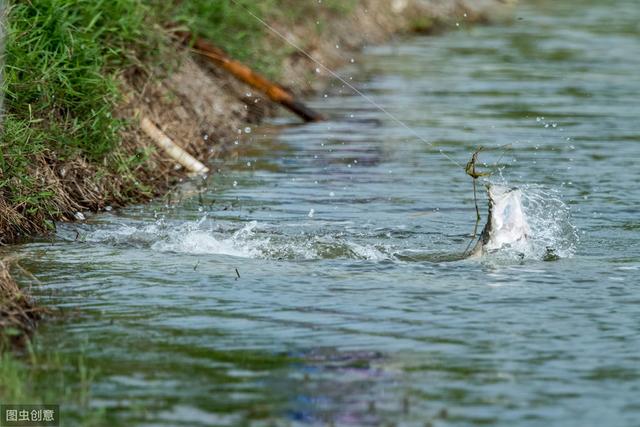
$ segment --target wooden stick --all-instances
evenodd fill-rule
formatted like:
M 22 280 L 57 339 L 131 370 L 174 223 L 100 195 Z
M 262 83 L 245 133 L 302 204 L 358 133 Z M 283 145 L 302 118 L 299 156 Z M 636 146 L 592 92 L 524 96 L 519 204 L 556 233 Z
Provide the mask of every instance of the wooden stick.
M 145 134 L 151 138 L 155 142 L 157 146 L 161 148 L 172 158 L 192 173 L 196 173 L 200 174 L 208 172 L 208 168 L 175 143 L 146 117 L 143 117 L 141 121 L 141 127 Z
M 175 34 L 182 39 L 184 43 L 190 43 L 193 39 L 193 48 L 195 52 L 205 57 L 215 64 L 232 74 L 235 78 L 265 94 L 272 101 L 280 104 L 303 119 L 308 122 L 318 121 L 322 121 L 326 119 L 323 115 L 313 110 L 294 98 L 289 92 L 279 85 L 270 81 L 247 66 L 236 60 L 232 59 L 223 51 L 200 37 L 194 37 L 190 32 L 184 31 L 176 31 Z

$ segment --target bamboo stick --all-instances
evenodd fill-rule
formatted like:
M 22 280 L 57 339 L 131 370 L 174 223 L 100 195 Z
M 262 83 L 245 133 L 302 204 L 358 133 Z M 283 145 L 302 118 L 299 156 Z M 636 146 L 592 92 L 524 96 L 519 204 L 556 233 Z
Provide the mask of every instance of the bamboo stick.
M 143 117 L 141 121 L 141 127 L 145 134 L 151 138 L 157 146 L 161 148 L 172 158 L 189 171 L 193 173 L 203 174 L 209 171 L 207 167 L 175 143 L 146 117 Z
M 308 122 L 317 121 L 322 121 L 326 119 L 323 115 L 313 110 L 300 101 L 296 100 L 289 92 L 279 85 L 270 81 L 266 78 L 240 62 L 231 58 L 223 51 L 200 37 L 194 37 L 190 32 L 184 31 L 176 31 L 175 34 L 188 44 L 193 39 L 193 47 L 196 52 L 227 71 L 237 79 L 263 93 L 274 102 L 278 103 Z

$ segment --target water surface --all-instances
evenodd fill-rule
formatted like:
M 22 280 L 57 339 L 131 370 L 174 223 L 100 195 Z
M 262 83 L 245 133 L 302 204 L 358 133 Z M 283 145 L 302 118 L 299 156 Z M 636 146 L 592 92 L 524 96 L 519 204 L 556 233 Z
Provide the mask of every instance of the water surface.
M 368 49 L 340 74 L 430 142 L 426 144 L 337 81 L 309 103 L 332 118 L 326 123 L 298 125 L 294 118 L 282 117 L 263 127 L 243 130 L 237 157 L 214 166 L 221 169 L 203 185 L 187 184 L 168 200 L 91 217 L 85 224 L 60 225 L 55 239 L 30 242 L 19 249 L 42 284 L 33 289 L 40 301 L 72 312 L 70 319 L 43 326 L 40 341 L 67 354 L 84 353 L 88 365 L 97 370 L 91 389 L 93 406 L 107 407 L 111 425 L 421 425 L 634 426 L 640 418 L 640 189 L 637 184 L 640 173 L 640 9 L 634 0 L 582 2 L 533 1 L 522 4 L 512 25 L 468 28 L 462 16 L 457 30 L 439 37 L 414 37 Z M 491 178 L 525 188 L 543 245 L 554 247 L 560 259 L 545 262 L 537 251 L 523 258 L 493 256 L 480 261 L 457 260 L 467 245 L 475 218 L 470 180 L 455 163 L 465 164 L 480 145 L 488 148 L 480 158 L 501 173 Z

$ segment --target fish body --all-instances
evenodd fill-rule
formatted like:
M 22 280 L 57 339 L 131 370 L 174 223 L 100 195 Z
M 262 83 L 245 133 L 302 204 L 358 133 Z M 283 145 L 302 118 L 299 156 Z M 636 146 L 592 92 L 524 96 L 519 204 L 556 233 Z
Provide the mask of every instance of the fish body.
M 504 248 L 524 249 L 531 232 L 522 204 L 522 194 L 521 190 L 500 185 L 492 185 L 488 187 L 489 206 L 487 222 L 476 245 L 469 256 L 470 258 L 479 257 L 485 254 Z

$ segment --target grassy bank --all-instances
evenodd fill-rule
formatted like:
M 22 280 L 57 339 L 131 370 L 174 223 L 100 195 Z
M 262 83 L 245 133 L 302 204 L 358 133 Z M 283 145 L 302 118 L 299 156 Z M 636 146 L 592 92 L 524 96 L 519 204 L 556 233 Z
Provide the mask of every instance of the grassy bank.
M 265 33 L 263 27 L 248 11 L 265 19 L 295 20 L 307 10 L 297 2 L 271 1 L 259 2 L 243 1 L 241 7 L 228 0 L 214 2 L 199 0 L 173 2 L 129 0 L 34 0 L 8 2 L 4 83 L 5 105 L 4 128 L 0 148 L 0 241 L 9 242 L 22 235 L 51 230 L 55 219 L 72 219 L 76 211 L 99 208 L 108 203 L 122 204 L 152 195 L 158 189 L 139 177 L 149 152 L 123 145 L 123 130 L 128 124 L 126 119 L 117 116 L 115 110 L 122 97 L 122 79 L 135 74 L 150 78 L 159 78 L 178 62 L 170 35 L 164 28 L 169 25 L 181 25 L 209 38 L 233 55 L 274 76 L 285 52 L 266 55 Z M 326 6 L 341 12 L 350 2 L 332 1 Z M 79 186 L 68 185 L 68 181 L 77 180 L 80 174 L 83 184 Z

